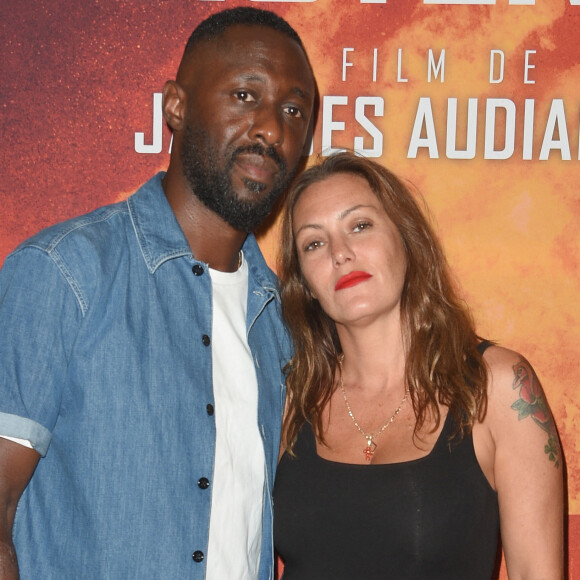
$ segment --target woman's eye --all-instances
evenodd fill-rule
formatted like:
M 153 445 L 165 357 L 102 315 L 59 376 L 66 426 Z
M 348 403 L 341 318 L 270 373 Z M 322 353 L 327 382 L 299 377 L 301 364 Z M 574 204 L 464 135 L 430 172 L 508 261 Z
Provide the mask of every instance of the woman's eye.
M 370 222 L 364 221 L 360 221 L 362 222 L 358 222 L 355 226 L 353 231 L 358 232 L 369 229 L 372 225 Z
M 322 246 L 322 242 L 318 241 L 313 241 L 309 243 L 304 247 L 304 251 L 312 251 L 317 249 Z

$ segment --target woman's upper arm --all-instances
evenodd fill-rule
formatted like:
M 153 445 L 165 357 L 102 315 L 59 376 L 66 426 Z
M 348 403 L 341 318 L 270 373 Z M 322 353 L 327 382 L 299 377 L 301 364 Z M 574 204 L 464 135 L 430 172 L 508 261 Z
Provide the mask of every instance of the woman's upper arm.
M 494 346 L 487 351 L 485 357 L 490 369 L 488 414 L 485 421 L 493 439 L 495 454 L 493 461 L 493 473 L 499 503 L 502 543 L 510 580 L 528 579 L 559 580 L 564 577 L 563 540 L 563 522 L 564 512 L 562 455 L 555 424 L 542 387 L 530 363 L 518 353 Z

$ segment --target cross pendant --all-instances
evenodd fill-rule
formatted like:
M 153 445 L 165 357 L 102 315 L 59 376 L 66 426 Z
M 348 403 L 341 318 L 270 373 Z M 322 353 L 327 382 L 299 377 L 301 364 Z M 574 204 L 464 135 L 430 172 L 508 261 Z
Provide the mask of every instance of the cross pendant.
M 377 446 L 372 440 L 372 436 L 368 436 L 370 437 L 367 437 L 367 445 L 363 452 L 365 456 L 366 461 L 369 462 L 371 461 L 372 457 Z

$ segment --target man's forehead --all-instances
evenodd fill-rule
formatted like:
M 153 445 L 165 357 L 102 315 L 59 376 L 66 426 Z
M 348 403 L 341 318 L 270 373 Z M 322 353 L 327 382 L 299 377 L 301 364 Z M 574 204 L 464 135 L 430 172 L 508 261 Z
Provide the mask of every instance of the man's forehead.
M 262 25 L 252 24 L 235 24 L 216 37 L 200 40 L 182 64 L 181 71 L 188 76 L 192 74 L 196 76 L 228 71 L 248 75 L 260 68 L 302 77 L 306 85 L 315 81 L 304 49 L 292 38 L 283 32 Z M 305 86 L 304 89 L 310 92 L 309 87 Z

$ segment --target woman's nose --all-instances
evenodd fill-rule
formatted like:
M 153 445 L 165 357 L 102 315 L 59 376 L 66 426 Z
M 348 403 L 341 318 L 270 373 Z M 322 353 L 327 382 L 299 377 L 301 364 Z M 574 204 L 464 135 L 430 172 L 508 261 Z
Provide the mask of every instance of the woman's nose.
M 331 243 L 331 251 L 332 257 L 334 264 L 338 266 L 343 264 L 354 259 L 355 255 L 352 249 L 346 240 L 336 240 Z

